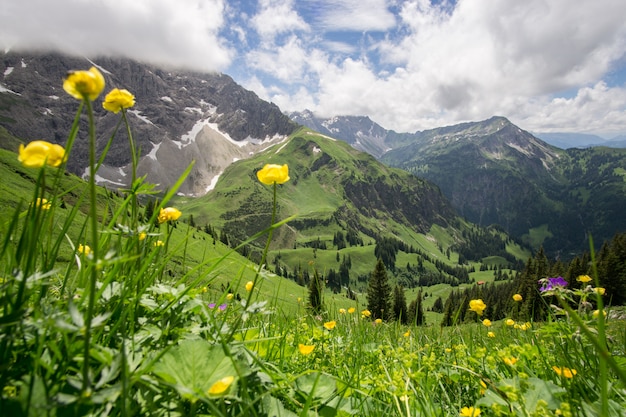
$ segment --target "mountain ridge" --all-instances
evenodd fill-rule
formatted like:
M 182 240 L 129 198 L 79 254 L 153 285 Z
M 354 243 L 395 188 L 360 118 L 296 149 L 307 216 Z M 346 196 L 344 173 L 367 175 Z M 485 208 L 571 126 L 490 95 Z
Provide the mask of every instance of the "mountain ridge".
M 54 53 L 23 53 L 11 51 L 3 54 L 0 63 L 0 124 L 12 134 L 27 141 L 44 138 L 51 142 L 63 144 L 70 129 L 73 115 L 78 107 L 76 101 L 62 90 L 62 81 L 67 71 L 97 66 L 104 75 L 107 85 L 105 93 L 113 87 L 126 88 L 135 95 L 136 105 L 127 111 L 133 132 L 133 138 L 143 154 L 138 175 L 148 175 L 148 180 L 163 188 L 168 188 L 197 155 L 210 155 L 211 150 L 206 141 L 195 142 L 197 134 L 211 129 L 212 143 L 229 148 L 227 159 L 206 156 L 197 161 L 188 180 L 181 187 L 181 192 L 194 195 L 206 193 L 219 174 L 236 158 L 240 159 L 265 148 L 269 143 L 283 140 L 298 127 L 273 104 L 263 101 L 252 92 L 244 89 L 225 74 L 162 69 L 130 60 L 104 57 L 91 59 L 67 56 Z M 128 186 L 130 156 L 124 146 L 111 146 L 99 178 L 101 184 L 115 187 Z M 97 139 L 98 151 L 103 150 L 120 117 L 104 111 L 96 101 L 94 106 L 97 128 L 101 133 Z M 76 174 L 84 174 L 87 158 L 85 134 L 87 125 L 83 119 L 74 151 L 75 158 L 70 159 L 69 169 Z M 193 144 L 194 150 L 181 151 L 176 159 L 164 154 L 166 150 L 182 149 Z M 157 166 L 159 159 L 154 157 L 161 146 L 160 158 L 169 160 L 168 166 Z M 125 130 L 121 128 L 116 135 L 116 141 L 127 142 Z
M 438 185 L 460 215 L 481 226 L 498 224 L 513 236 L 524 241 L 536 249 L 542 246 L 553 256 L 565 256 L 588 249 L 589 233 L 599 242 L 609 240 L 615 232 L 626 230 L 626 222 L 621 214 L 626 210 L 626 190 L 622 167 L 626 165 L 626 150 L 617 148 L 595 147 L 582 150 L 575 148 L 564 150 L 551 145 L 513 124 L 505 117 L 495 116 L 489 119 L 477 122 L 469 122 L 412 133 L 399 133 L 391 131 L 376 135 L 377 149 L 388 148 L 385 152 L 372 153 L 385 164 L 407 170 Z M 367 132 L 373 122 L 369 121 L 359 128 L 356 118 L 338 117 L 329 121 L 334 128 L 336 137 L 341 138 L 350 135 L 353 131 Z M 350 124 L 350 131 L 339 132 L 341 125 Z M 347 142 L 352 143 L 357 140 L 348 138 Z

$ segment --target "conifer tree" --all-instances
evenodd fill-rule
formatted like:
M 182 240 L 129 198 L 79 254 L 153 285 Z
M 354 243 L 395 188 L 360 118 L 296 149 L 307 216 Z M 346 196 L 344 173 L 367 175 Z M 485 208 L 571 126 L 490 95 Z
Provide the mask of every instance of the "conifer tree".
M 318 273 L 315 268 L 313 278 L 310 280 L 308 289 L 310 290 L 308 295 L 309 299 L 309 306 L 311 310 L 314 314 L 318 314 L 322 312 L 323 298 L 322 296 L 323 292 L 323 285 Z
M 396 285 L 394 290 L 393 301 L 393 317 L 396 321 L 400 321 L 402 324 L 406 324 L 408 322 L 406 298 L 404 294 L 404 290 L 401 285 Z
M 391 305 L 391 288 L 389 284 L 385 266 L 381 258 L 379 258 L 374 270 L 371 275 L 368 286 L 367 293 L 368 310 L 370 311 L 373 319 L 385 319 L 390 315 Z

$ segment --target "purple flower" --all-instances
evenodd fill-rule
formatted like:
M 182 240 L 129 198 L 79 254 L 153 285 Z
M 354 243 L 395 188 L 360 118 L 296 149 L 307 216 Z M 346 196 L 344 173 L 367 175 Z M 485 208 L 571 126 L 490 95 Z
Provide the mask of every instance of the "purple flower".
M 210 303 L 209 302 L 208 307 L 211 309 L 215 308 L 216 304 L 217 303 Z
M 225 303 L 220 305 L 218 306 L 220 307 L 218 307 L 220 311 L 224 311 L 227 307 L 227 304 Z
M 544 292 L 561 288 L 565 288 L 569 283 L 562 277 L 560 276 L 558 277 L 539 280 L 539 284 L 544 284 L 540 288 L 540 292 Z

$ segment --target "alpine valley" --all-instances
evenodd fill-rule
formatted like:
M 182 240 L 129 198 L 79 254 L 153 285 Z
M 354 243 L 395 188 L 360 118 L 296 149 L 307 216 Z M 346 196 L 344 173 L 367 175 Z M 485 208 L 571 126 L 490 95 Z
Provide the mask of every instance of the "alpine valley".
M 603 146 L 563 149 L 550 145 L 518 127 L 502 116 L 479 122 L 467 123 L 412 133 L 398 133 L 384 129 L 366 117 L 336 117 L 328 119 L 315 118 L 309 111 L 290 115 L 293 120 L 350 143 L 354 147 L 370 153 L 387 165 L 401 168 L 437 184 L 459 214 L 471 222 L 482 226 L 499 225 L 512 236 L 536 249 L 541 246 L 553 256 L 568 256 L 588 249 L 590 236 L 597 242 L 603 242 L 626 229 L 626 149 Z

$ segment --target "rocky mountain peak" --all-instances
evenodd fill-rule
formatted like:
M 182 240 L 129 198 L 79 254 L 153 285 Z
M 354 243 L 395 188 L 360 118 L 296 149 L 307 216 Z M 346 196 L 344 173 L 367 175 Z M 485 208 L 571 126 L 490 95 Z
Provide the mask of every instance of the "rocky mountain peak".
M 73 57 L 56 54 L 30 54 L 10 51 L 1 55 L 0 66 L 0 124 L 12 134 L 26 141 L 41 139 L 63 144 L 71 127 L 72 120 L 78 106 L 75 100 L 62 90 L 62 81 L 68 70 L 86 69 L 95 64 L 104 75 L 107 85 L 105 92 L 115 87 L 128 89 L 136 96 L 136 105 L 128 111 L 134 139 L 141 150 L 140 175 L 148 175 L 148 180 L 159 185 L 162 189 L 168 188 L 193 160 L 195 165 L 190 176 L 179 190 L 186 194 L 204 194 L 219 174 L 236 159 L 243 159 L 264 149 L 268 144 L 283 140 L 298 127 L 273 104 L 263 101 L 255 94 L 236 84 L 231 77 L 218 73 L 202 73 L 180 70 L 169 70 L 125 59 L 102 57 Z M 130 159 L 125 132 L 120 128 L 99 174 L 98 181 L 114 188 L 127 186 Z M 104 111 L 98 99 L 94 106 L 98 133 L 97 148 L 103 150 L 120 117 Z M 84 174 L 87 158 L 86 123 L 83 121 L 69 164 L 70 170 L 78 174 Z M 215 152 L 226 148 L 226 152 Z

